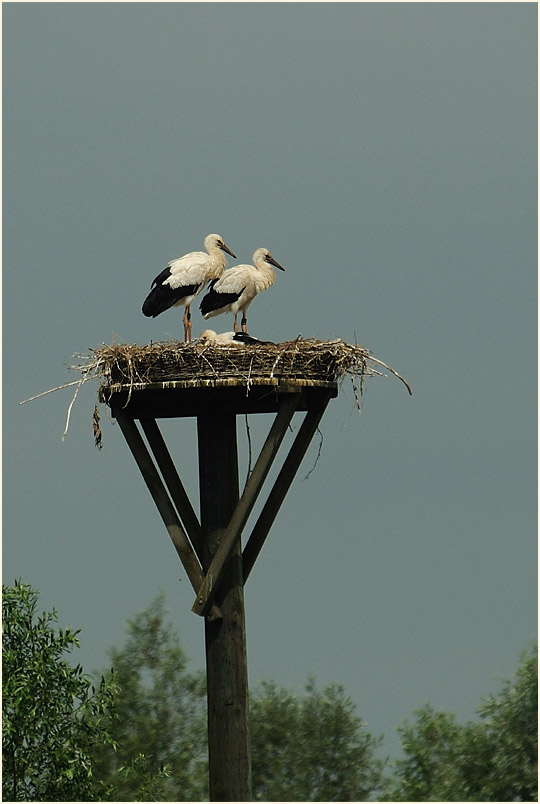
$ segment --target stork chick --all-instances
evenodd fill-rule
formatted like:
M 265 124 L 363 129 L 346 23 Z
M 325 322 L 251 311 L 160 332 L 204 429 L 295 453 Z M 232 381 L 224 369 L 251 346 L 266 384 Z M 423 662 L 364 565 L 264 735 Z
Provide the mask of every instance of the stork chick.
M 227 259 L 223 251 L 235 258 L 236 256 L 227 246 L 218 234 L 210 234 L 205 238 L 204 245 L 207 252 L 192 252 L 170 262 L 167 266 L 153 281 L 151 291 L 143 303 L 142 311 L 145 316 L 155 317 L 173 306 L 181 306 L 185 308 L 183 317 L 184 333 L 184 341 L 190 341 L 192 332 L 190 305 L 207 283 L 220 277 L 226 268 Z
M 228 346 L 260 345 L 272 343 L 268 341 L 262 341 L 244 332 L 228 332 L 217 334 L 214 330 L 207 329 L 202 332 L 199 338 L 199 343 L 210 343 Z
M 238 332 L 237 314 L 242 311 L 241 328 L 243 333 L 247 333 L 247 309 L 257 294 L 267 289 L 274 284 L 276 275 L 273 266 L 283 271 L 286 271 L 272 256 L 266 248 L 258 248 L 253 255 L 254 265 L 244 264 L 234 266 L 224 272 L 221 277 L 211 282 L 209 291 L 202 299 L 200 307 L 204 319 L 227 312 L 234 312 L 234 331 Z

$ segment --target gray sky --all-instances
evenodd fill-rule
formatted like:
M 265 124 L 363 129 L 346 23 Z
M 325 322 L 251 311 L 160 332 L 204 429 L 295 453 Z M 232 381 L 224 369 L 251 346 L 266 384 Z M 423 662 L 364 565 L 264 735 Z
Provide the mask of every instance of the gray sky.
M 250 307 L 251 334 L 274 340 L 306 337 L 355 339 L 408 378 L 414 397 L 394 377 L 369 379 L 361 415 L 355 413 L 352 389 L 347 382 L 322 419 L 323 453 L 308 480 L 319 446 L 315 438 L 246 587 L 250 684 L 266 677 L 299 689 L 310 672 L 320 683 L 342 682 L 375 736 L 384 732 L 386 752 L 398 751 L 394 727 L 426 700 L 465 719 L 517 664 L 519 652 L 536 633 L 536 119 L 536 3 L 35 4 L 3 6 L 4 58 L 4 384 L 4 583 L 20 577 L 40 590 L 42 608 L 58 607 L 61 624 L 82 629 L 79 659 L 87 671 L 107 665 L 106 649 L 123 641 L 125 620 L 146 606 L 162 587 L 194 669 L 204 664 L 202 621 L 190 612 L 194 594 L 118 428 L 102 416 L 104 449 L 93 447 L 91 418 L 97 387 L 86 385 L 75 403 L 68 438 L 60 443 L 71 391 L 58 392 L 21 407 L 18 401 L 77 377 L 65 369 L 74 354 L 115 340 L 142 344 L 182 336 L 181 314 L 172 310 L 152 321 L 139 310 L 153 278 L 173 258 L 201 247 L 206 233 L 219 232 L 244 263 L 258 246 L 268 247 L 287 271 Z M 163 427 L 188 490 L 197 506 L 194 421 L 179 421 Z M 250 422 L 259 444 L 269 421 Z M 231 316 L 212 319 L 219 331 L 231 329 Z M 194 335 L 205 328 L 194 306 Z M 239 441 L 245 458 L 245 428 L 239 419 Z

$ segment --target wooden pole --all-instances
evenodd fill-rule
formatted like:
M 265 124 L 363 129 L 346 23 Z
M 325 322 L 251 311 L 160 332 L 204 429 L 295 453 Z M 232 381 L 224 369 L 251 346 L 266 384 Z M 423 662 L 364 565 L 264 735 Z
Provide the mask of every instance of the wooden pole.
M 241 498 L 232 515 L 209 567 L 203 564 L 207 572 L 192 609 L 196 614 L 205 615 L 210 605 L 210 599 L 215 588 L 219 585 L 223 569 L 236 545 L 248 518 L 253 508 L 292 418 L 299 400 L 299 394 L 290 394 L 283 400 L 254 468 L 247 482 Z
M 239 540 L 229 559 L 214 601 L 221 610 L 222 620 L 205 621 L 207 680 L 209 766 L 209 792 L 211 801 L 251 801 L 251 764 L 249 739 L 247 658 L 241 546 Z M 236 418 L 234 414 L 197 416 L 199 464 L 201 523 L 205 549 L 208 554 L 205 561 L 206 567 L 210 564 L 239 500 Z

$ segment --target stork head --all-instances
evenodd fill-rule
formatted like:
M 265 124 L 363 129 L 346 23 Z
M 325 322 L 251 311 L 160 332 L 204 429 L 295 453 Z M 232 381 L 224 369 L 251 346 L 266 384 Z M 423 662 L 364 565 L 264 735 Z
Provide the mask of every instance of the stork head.
M 253 261 L 256 266 L 261 263 L 265 262 L 272 265 L 281 270 L 286 271 L 272 256 L 269 250 L 265 248 L 259 248 L 254 252 L 253 257 Z
M 198 342 L 202 344 L 210 342 L 217 342 L 217 333 L 213 330 L 208 329 L 203 331 L 199 337 Z
M 210 234 L 205 238 L 204 245 L 205 249 L 209 252 L 213 249 L 218 248 L 227 253 L 234 258 L 237 256 L 229 249 L 220 235 L 216 234 Z

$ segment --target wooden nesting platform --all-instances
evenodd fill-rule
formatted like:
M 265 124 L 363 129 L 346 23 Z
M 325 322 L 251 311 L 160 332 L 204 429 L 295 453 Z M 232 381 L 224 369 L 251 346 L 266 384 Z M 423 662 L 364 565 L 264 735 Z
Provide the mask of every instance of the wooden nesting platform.
M 182 343 L 177 341 L 152 343 L 145 346 L 130 344 L 112 344 L 93 349 L 91 359 L 83 366 L 75 366 L 82 374 L 81 383 L 95 376 L 100 379 L 99 400 L 108 405 L 116 419 L 119 412 L 136 419 L 147 417 L 156 418 L 187 417 L 219 413 L 235 413 L 240 414 L 277 412 L 285 396 L 296 395 L 298 411 L 317 410 L 326 405 L 329 399 L 337 396 L 339 383 L 347 376 L 351 379 L 357 406 L 362 393 L 365 377 L 381 375 L 380 367 L 385 368 L 401 380 L 412 394 L 410 386 L 397 372 L 357 344 L 349 344 L 341 340 L 325 341 L 299 338 L 293 341 L 278 343 L 261 343 L 239 347 L 205 342 Z
M 347 373 L 362 377 L 369 372 L 369 353 L 361 347 L 347 344 L 340 340 L 330 342 L 300 339 L 275 345 L 265 343 L 239 347 L 196 342 L 188 344 L 178 342 L 156 343 L 141 347 L 127 344 L 105 346 L 95 351 L 97 368 L 104 381 L 99 390 L 99 400 L 110 406 L 113 416 L 122 411 L 132 418 L 159 418 L 186 417 L 222 413 L 250 414 L 278 412 L 285 395 L 297 395 L 297 411 L 317 410 L 338 394 L 338 381 Z
M 100 387 L 100 401 L 108 404 L 114 417 L 121 411 L 136 419 L 148 417 L 156 418 L 189 417 L 216 414 L 245 414 L 278 412 L 285 395 L 299 395 L 296 410 L 304 411 L 317 409 L 325 405 L 328 399 L 336 397 L 338 393 L 337 382 L 295 378 L 287 380 L 281 379 L 259 378 L 247 381 L 242 377 L 236 379 L 212 380 L 206 379 L 165 381 L 159 382 L 126 384 L 118 383 Z

